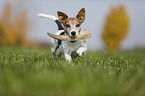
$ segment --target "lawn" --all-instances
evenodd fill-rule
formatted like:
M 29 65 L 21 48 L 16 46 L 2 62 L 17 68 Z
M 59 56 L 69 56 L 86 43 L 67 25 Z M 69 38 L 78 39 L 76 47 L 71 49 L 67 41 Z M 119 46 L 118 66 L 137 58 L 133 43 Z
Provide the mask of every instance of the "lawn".
M 88 51 L 87 54 L 81 57 L 74 60 L 74 63 L 69 63 L 63 58 L 58 59 L 54 61 L 51 56 L 51 52 L 50 49 L 36 48 L 25 48 L 19 47 L 15 48 L 11 47 L 0 47 L 0 96 L 145 96 L 145 53 L 141 52 L 120 52 L 116 53 L 104 52 L 96 52 Z

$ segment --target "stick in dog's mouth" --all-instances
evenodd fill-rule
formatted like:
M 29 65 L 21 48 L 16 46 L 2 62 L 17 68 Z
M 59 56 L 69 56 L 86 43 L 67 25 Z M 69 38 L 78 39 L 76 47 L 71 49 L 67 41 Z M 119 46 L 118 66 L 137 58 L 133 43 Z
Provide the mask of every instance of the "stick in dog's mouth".
M 89 31 L 85 31 L 87 30 L 80 32 L 77 37 L 73 38 L 72 38 L 67 35 L 55 35 L 48 32 L 47 34 L 51 37 L 58 40 L 65 41 L 74 41 L 81 40 L 89 38 L 91 38 L 91 32 Z

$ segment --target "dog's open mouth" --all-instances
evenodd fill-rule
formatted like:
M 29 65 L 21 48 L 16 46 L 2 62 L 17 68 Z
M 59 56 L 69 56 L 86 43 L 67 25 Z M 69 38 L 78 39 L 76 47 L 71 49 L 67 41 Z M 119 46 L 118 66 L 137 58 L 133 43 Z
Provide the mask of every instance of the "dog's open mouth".
M 91 32 L 89 31 L 85 31 L 87 30 L 81 32 L 77 35 L 78 36 L 73 38 L 67 35 L 55 35 L 48 32 L 47 34 L 51 37 L 55 39 L 57 39 L 63 41 L 74 41 L 81 40 L 89 38 L 91 38 Z

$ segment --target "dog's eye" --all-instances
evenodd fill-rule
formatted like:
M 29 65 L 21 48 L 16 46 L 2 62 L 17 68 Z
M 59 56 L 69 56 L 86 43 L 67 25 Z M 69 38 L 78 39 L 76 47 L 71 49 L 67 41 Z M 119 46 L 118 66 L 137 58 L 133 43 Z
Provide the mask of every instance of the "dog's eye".
M 70 27 L 70 25 L 68 24 L 66 24 L 66 27 Z
M 76 27 L 79 27 L 80 25 L 81 24 L 77 24 Z

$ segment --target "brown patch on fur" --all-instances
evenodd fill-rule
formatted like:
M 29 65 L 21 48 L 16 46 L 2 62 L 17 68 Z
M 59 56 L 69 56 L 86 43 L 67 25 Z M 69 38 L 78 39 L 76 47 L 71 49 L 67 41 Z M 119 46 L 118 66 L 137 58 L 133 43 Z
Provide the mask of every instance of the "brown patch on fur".
M 81 26 L 77 27 L 75 26 L 78 24 L 80 24 L 81 25 L 78 19 L 76 18 L 68 18 L 64 24 L 62 25 L 64 25 L 64 29 L 67 34 L 70 32 L 71 28 L 76 29 L 79 33 L 81 30 Z M 65 26 L 68 24 L 71 26 L 69 28 Z
M 68 18 L 65 23 L 66 25 L 68 23 L 74 25 L 72 24 L 79 23 L 79 20 L 76 18 Z
M 63 25 L 65 23 L 68 17 L 65 13 L 58 11 L 57 12 L 59 19 L 59 20 Z
M 76 17 L 77 18 L 68 18 L 68 17 L 65 13 L 58 11 L 57 12 L 59 19 L 59 20 L 64 26 L 64 31 L 67 33 L 65 34 L 70 34 L 68 33 L 72 30 L 70 29 L 74 29 L 78 32 L 82 31 L 81 30 L 81 26 L 80 25 L 84 22 L 85 18 L 85 10 L 83 7 L 78 13 Z M 70 27 L 65 25 L 69 24 L 70 26 Z M 76 25 L 79 24 L 79 26 Z
M 80 23 L 80 24 L 84 22 L 85 18 L 85 8 L 82 8 L 78 13 L 76 17 Z

